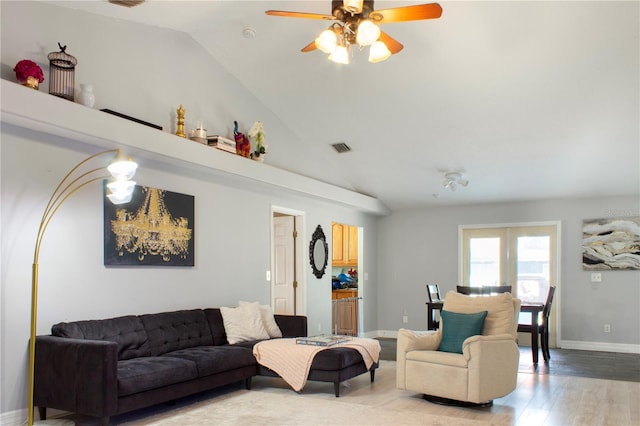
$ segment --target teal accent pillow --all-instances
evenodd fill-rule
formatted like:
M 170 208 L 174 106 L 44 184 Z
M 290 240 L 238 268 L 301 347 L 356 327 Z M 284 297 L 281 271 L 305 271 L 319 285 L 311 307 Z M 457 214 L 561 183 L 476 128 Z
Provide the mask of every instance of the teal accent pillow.
M 462 343 L 469 337 L 481 334 L 488 311 L 484 311 L 470 314 L 456 313 L 443 310 L 441 313 L 442 323 L 442 336 L 438 351 L 457 353 L 462 354 Z

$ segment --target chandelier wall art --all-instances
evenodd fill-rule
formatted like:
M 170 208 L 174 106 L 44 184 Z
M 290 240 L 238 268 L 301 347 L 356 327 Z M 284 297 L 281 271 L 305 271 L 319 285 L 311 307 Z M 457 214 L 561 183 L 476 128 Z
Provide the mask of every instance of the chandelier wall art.
M 137 186 L 131 201 L 123 205 L 115 206 L 105 202 L 104 207 L 104 232 L 105 236 L 104 255 L 104 265 L 150 265 L 173 266 L 194 266 L 194 196 L 176 193 L 156 188 Z

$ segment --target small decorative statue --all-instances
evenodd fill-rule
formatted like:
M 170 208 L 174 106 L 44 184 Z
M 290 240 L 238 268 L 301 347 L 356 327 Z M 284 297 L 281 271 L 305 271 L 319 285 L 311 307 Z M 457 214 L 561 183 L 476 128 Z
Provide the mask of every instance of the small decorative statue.
M 238 122 L 234 120 L 234 137 L 236 144 L 236 153 L 244 157 L 249 158 L 251 149 L 250 145 L 250 141 L 248 137 L 242 133 L 238 132 Z
M 184 109 L 182 104 L 181 103 L 179 107 L 177 110 L 177 116 L 178 118 L 176 135 L 181 137 L 186 138 L 186 136 L 184 132 L 184 127 L 185 109 Z
M 265 156 L 267 152 L 267 145 L 263 142 L 265 142 L 265 137 L 263 125 L 261 121 L 256 121 L 249 132 L 249 137 L 254 138 L 256 142 L 255 148 L 251 154 L 251 158 L 257 161 L 263 161 Z

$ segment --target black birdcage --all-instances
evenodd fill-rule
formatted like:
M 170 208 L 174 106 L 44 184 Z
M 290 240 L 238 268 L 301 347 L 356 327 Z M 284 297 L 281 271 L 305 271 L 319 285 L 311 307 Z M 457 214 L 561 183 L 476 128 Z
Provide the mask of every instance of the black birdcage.
M 67 46 L 62 46 L 58 43 L 60 50 L 59 52 L 51 52 L 48 56 L 50 64 L 49 93 L 55 96 L 61 97 L 69 100 L 74 101 L 75 73 L 75 67 L 77 63 L 77 59 L 65 52 Z

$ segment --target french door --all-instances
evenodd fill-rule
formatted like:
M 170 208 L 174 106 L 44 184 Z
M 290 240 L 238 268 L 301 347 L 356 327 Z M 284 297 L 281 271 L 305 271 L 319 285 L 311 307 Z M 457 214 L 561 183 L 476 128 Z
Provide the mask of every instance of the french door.
M 461 227 L 461 285 L 483 286 L 512 285 L 512 294 L 523 301 L 545 303 L 549 285 L 558 286 L 558 252 L 559 223 L 554 223 L 545 224 L 490 227 Z M 550 346 L 556 347 L 556 309 L 558 298 L 553 302 L 550 320 Z M 528 343 L 527 335 L 521 335 L 518 339 L 523 343 Z M 526 318 L 521 318 L 521 322 L 527 322 Z

